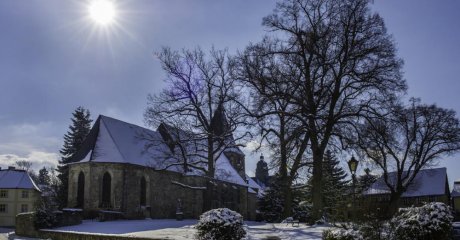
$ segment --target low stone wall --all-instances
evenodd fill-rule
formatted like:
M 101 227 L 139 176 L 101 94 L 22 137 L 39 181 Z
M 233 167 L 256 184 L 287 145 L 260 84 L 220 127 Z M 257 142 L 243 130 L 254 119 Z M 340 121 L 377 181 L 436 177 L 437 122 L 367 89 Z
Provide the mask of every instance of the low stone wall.
M 36 238 L 41 236 L 41 232 L 35 228 L 35 212 L 28 212 L 26 213 L 21 213 L 16 216 L 16 221 L 15 234 L 19 236 L 28 237 L 32 237 Z M 73 210 L 63 210 L 56 213 L 56 217 L 58 221 L 57 227 L 77 225 L 82 223 L 82 212 Z
M 42 230 L 38 233 L 40 238 L 56 240 L 164 240 L 166 239 L 158 238 L 138 238 L 130 236 L 107 235 L 97 234 L 84 233 L 66 232 L 61 232 L 49 230 Z
M 37 237 L 39 233 L 35 228 L 34 221 L 34 212 L 30 212 L 26 213 L 21 213 L 16 216 L 16 219 L 15 234 L 19 236 L 30 237 Z
M 57 227 L 67 226 L 78 225 L 82 223 L 83 215 L 83 213 L 81 209 L 63 209 L 63 210 L 59 212 L 60 213 L 56 215 L 58 223 Z

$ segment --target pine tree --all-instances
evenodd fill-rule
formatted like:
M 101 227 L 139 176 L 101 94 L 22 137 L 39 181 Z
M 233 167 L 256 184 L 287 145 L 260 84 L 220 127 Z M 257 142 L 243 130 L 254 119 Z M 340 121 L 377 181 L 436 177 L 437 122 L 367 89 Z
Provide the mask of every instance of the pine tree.
M 84 140 L 88 134 L 91 128 L 91 124 L 90 111 L 82 107 L 78 107 L 72 114 L 73 116 L 71 119 L 72 123 L 69 127 L 69 131 L 64 135 L 64 143 L 62 149 L 60 150 L 61 158 L 59 162 L 58 171 L 59 172 L 58 177 L 61 183 L 58 192 L 58 201 L 60 207 L 65 207 L 67 201 L 68 191 L 68 168 L 67 164 L 72 162 L 72 157 L 78 150 L 81 146 Z
M 371 174 L 371 170 L 368 168 L 367 168 L 363 171 L 365 171 L 365 174 L 361 176 L 358 177 L 357 182 L 357 186 L 358 192 L 362 192 L 367 190 L 377 179 L 377 176 Z
M 275 175 L 274 180 L 270 182 L 270 187 L 265 189 L 263 196 L 259 200 L 259 210 L 262 214 L 263 220 L 269 222 L 280 222 L 283 220 L 284 204 L 283 189 L 279 175 Z M 303 201 L 305 195 L 304 188 L 297 186 L 291 187 L 292 193 L 292 197 L 291 208 L 293 209 L 293 213 L 292 217 L 303 222 L 306 222 L 308 217 L 308 213 L 311 207 Z
M 324 206 L 332 209 L 336 207 L 340 199 L 344 196 L 342 195 L 345 189 L 348 182 L 346 180 L 347 174 L 344 169 L 341 168 L 340 163 L 333 154 L 329 150 L 325 153 L 323 165 L 324 170 L 323 183 L 323 190 Z
M 43 167 L 43 168 L 39 170 L 38 179 L 38 184 L 47 185 L 49 185 L 51 181 L 50 177 L 49 172 L 46 168 L 47 167 Z
M 270 187 L 265 189 L 263 196 L 259 200 L 259 209 L 262 215 L 263 220 L 269 222 L 281 222 L 282 214 L 284 209 L 283 205 L 282 190 L 279 183 L 279 177 L 280 176 L 276 175 L 274 181 L 270 185 Z
M 321 189 L 322 189 L 323 202 L 324 208 L 328 210 L 329 214 L 334 212 L 333 210 L 337 208 L 343 198 L 343 194 L 346 190 L 348 181 L 346 180 L 347 174 L 345 170 L 340 166 L 340 162 L 331 151 L 326 151 L 324 155 L 323 162 L 323 176 Z M 307 184 L 307 192 L 311 193 L 312 186 L 312 182 L 310 178 Z M 307 198 L 311 198 L 311 194 L 307 194 Z

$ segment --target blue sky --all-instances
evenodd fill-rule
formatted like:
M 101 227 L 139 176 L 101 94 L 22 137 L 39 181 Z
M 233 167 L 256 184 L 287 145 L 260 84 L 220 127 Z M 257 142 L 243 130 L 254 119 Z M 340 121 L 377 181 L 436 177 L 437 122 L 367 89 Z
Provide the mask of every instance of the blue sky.
M 0 105 L 0 166 L 4 167 L 19 159 L 33 160 L 35 168 L 56 163 L 63 136 L 67 130 L 71 113 L 79 105 L 90 109 L 94 119 L 99 113 L 143 126 L 142 114 L 146 106 L 146 95 L 159 91 L 163 85 L 164 74 L 152 53 L 164 46 L 169 46 L 176 49 L 200 46 L 204 49 L 215 48 L 228 48 L 231 53 L 242 49 L 250 42 L 258 42 L 265 32 L 260 19 L 272 11 L 276 1 L 266 0 L 239 0 L 223 1 L 201 0 L 170 0 L 166 1 L 152 0 L 115 0 L 118 10 L 117 25 L 103 30 L 88 18 L 87 1 L 35 0 L 22 1 L 4 0 L 0 2 Z M 405 60 L 404 73 L 409 85 L 409 96 L 420 97 L 424 103 L 435 103 L 443 107 L 460 111 L 460 104 L 457 98 L 460 87 L 457 71 L 460 65 L 460 13 L 460 1 L 452 0 L 439 1 L 429 0 L 375 0 L 372 6 L 385 20 L 388 30 L 394 37 L 400 57 Z M 460 178 L 460 154 L 441 160 L 439 166 L 447 167 L 450 181 Z M 257 154 L 247 156 L 247 169 L 253 172 L 258 158 Z

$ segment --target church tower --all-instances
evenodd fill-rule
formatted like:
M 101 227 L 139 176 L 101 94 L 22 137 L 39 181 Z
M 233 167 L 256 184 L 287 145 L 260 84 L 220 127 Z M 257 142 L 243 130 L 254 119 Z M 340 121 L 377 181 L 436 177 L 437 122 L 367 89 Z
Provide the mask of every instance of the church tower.
M 266 187 L 268 184 L 269 175 L 268 170 L 268 166 L 267 162 L 264 161 L 264 157 L 263 154 L 261 154 L 260 159 L 257 164 L 255 176 L 257 180 L 259 183 L 263 183 Z
M 211 130 L 217 138 L 219 138 L 227 145 L 224 151 L 225 156 L 230 160 L 230 163 L 242 178 L 246 180 L 245 167 L 245 156 L 243 152 L 237 147 L 232 134 L 229 128 L 230 128 L 227 119 L 225 115 L 225 110 L 223 104 L 219 104 L 212 117 L 211 122 Z

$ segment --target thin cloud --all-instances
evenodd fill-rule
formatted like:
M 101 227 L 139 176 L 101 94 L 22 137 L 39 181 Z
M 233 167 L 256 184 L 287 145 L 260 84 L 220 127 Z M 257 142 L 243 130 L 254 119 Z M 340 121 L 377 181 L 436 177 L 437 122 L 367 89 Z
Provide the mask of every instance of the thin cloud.
M 0 167 L 5 168 L 9 166 L 14 166 L 17 161 L 28 161 L 32 163 L 32 167 L 31 167 L 34 171 L 38 171 L 40 169 L 44 167 L 50 168 L 56 168 L 58 163 L 59 155 L 56 153 L 33 151 L 25 156 L 21 156 L 13 154 L 0 154 Z

